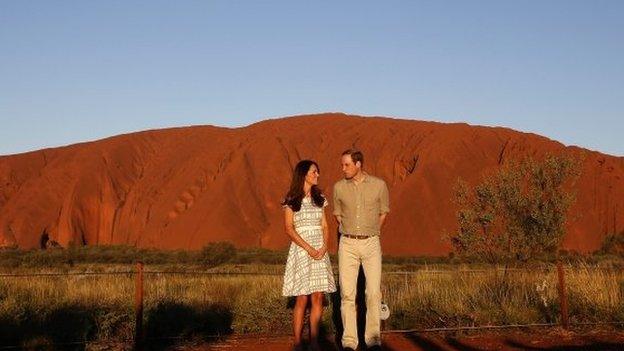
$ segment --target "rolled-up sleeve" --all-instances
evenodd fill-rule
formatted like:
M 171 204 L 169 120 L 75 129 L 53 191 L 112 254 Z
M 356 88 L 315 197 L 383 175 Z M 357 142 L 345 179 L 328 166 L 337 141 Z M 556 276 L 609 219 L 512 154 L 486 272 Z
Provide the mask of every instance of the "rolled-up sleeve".
M 342 208 L 340 200 L 339 191 L 338 186 L 334 186 L 333 193 L 333 214 L 336 216 L 342 216 Z
M 382 214 L 390 212 L 389 193 L 389 191 L 386 183 L 382 181 L 382 187 L 380 197 L 380 214 Z

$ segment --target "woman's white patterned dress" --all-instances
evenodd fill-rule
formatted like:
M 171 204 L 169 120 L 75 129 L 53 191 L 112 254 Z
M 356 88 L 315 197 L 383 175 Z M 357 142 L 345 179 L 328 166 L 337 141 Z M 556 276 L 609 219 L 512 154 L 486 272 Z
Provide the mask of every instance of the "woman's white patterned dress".
M 301 247 L 292 241 L 289 251 L 285 269 L 282 296 L 293 296 L 308 295 L 314 292 L 324 292 L 328 293 L 336 291 L 335 283 L 332 269 L 328 253 L 320 260 L 314 259 Z M 316 249 L 320 249 L 323 245 L 323 240 L 322 219 L 323 209 L 318 207 L 312 202 L 311 197 L 305 197 L 302 202 L 300 211 L 294 212 L 293 222 L 295 231 L 309 244 Z M 327 206 L 327 200 L 325 200 L 323 207 Z

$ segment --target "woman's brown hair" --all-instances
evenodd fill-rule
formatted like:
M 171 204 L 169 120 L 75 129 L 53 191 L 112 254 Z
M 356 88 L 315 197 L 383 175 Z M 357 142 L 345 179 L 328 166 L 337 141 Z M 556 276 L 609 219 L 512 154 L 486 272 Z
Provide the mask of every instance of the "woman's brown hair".
M 301 203 L 305 195 L 304 190 L 304 186 L 305 178 L 312 165 L 315 165 L 320 174 L 320 169 L 315 161 L 309 160 L 303 160 L 298 162 L 294 170 L 290 188 L 281 205 L 290 207 L 293 211 L 298 212 L 301 208 Z M 318 207 L 323 207 L 324 202 L 325 200 L 318 186 L 312 184 L 311 191 L 312 202 Z

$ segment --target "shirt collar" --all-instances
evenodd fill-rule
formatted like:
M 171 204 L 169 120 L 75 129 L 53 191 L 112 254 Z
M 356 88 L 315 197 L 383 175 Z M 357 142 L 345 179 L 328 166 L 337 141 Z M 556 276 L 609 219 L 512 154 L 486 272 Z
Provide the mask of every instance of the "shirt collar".
M 370 182 L 370 177 L 368 173 L 364 172 L 363 171 L 364 179 L 363 178 L 362 183 L 366 183 Z M 354 177 L 350 179 L 345 179 L 350 183 L 355 183 Z

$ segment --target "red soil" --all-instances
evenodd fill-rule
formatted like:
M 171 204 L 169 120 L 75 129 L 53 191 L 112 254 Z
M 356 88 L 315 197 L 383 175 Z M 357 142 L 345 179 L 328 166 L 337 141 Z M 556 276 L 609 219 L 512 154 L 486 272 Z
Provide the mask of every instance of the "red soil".
M 417 333 L 401 334 L 384 334 L 382 350 L 391 351 L 451 351 L 510 350 L 624 350 L 624 332 L 613 332 L 593 331 L 581 333 L 576 333 L 557 330 L 552 331 L 538 332 L 509 331 L 496 333 L 487 333 L 468 336 L 448 336 L 436 334 L 421 334 Z M 292 337 L 250 336 L 234 337 L 222 342 L 191 347 L 179 347 L 180 350 L 206 351 L 213 350 L 229 350 L 246 351 L 257 350 L 288 351 L 292 350 Z M 322 344 L 322 350 L 329 351 L 340 350 L 333 341 L 328 340 Z

